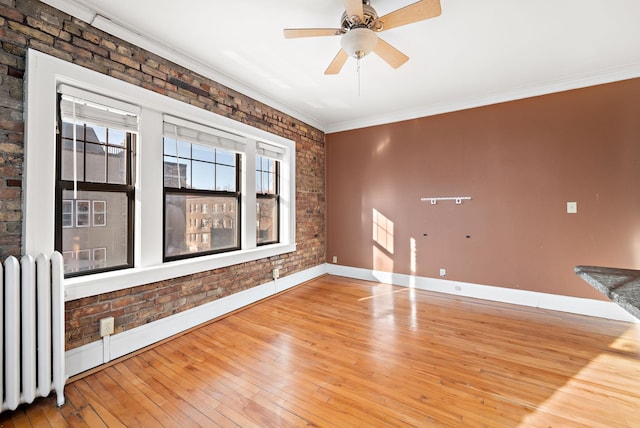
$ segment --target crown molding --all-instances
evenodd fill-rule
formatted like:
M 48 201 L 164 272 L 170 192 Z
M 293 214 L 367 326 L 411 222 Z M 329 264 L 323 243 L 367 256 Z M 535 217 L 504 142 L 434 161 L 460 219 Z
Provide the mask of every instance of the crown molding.
M 640 63 L 635 63 L 625 67 L 615 68 L 579 76 L 573 76 L 562 80 L 543 82 L 522 87 L 482 97 L 463 99 L 456 102 L 421 108 L 398 111 L 361 120 L 338 122 L 327 125 L 325 130 L 327 134 L 386 124 L 457 111 L 528 98 L 582 88 L 640 77 Z
M 221 72 L 211 65 L 176 50 L 171 47 L 160 42 L 148 35 L 134 30 L 121 23 L 111 20 L 103 15 L 107 15 L 101 10 L 90 8 L 75 0 L 40 0 L 51 6 L 86 22 L 94 27 L 151 52 L 242 94 L 278 110 L 324 132 L 326 125 L 318 120 L 279 102 L 255 89 L 249 83 L 239 81 Z
M 325 123 L 313 117 L 292 108 L 262 93 L 247 82 L 239 81 L 221 72 L 211 65 L 176 50 L 158 41 L 146 34 L 138 32 L 106 17 L 103 11 L 87 7 L 77 0 L 40 0 L 45 3 L 88 23 L 99 29 L 149 51 L 240 93 L 254 99 L 293 117 L 328 134 L 403 121 L 521 99 L 640 77 L 640 63 L 633 63 L 626 67 L 607 69 L 584 75 L 572 76 L 559 80 L 541 82 L 480 97 L 459 99 L 458 101 L 391 112 L 351 121 Z

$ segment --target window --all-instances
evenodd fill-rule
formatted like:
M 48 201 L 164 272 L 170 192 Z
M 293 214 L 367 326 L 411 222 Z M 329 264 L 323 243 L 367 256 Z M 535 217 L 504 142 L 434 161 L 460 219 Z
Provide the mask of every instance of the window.
M 33 50 L 28 49 L 25 78 L 24 215 L 24 251 L 30 254 L 50 253 L 56 249 L 62 249 L 67 268 L 65 283 L 66 300 L 72 300 L 274 256 L 295 251 L 295 142 L 236 121 Z M 257 223 L 256 155 L 279 161 L 279 185 L 278 242 L 258 244 L 254 227 Z M 233 167 L 237 180 L 233 189 L 219 186 L 224 180 L 206 189 L 196 171 L 212 168 Z M 174 161 L 167 164 L 163 158 L 165 137 L 197 146 L 188 159 L 176 155 Z M 176 233 L 183 236 L 184 245 L 194 245 L 196 252 L 173 257 L 166 257 L 165 236 Z M 196 140 L 164 131 L 167 123 L 200 133 L 203 141 Z M 183 221 L 168 222 L 163 213 L 175 195 Z M 280 150 L 279 157 L 260 152 L 263 142 Z M 236 164 L 216 159 L 217 150 L 230 153 Z M 221 230 L 234 229 L 235 233 L 212 233 L 213 227 Z M 171 183 L 166 188 L 160 178 L 165 172 Z M 214 152 L 213 164 L 205 158 L 212 148 Z M 186 173 L 187 164 L 191 171 L 190 177 Z M 238 196 L 231 202 L 230 193 Z M 233 238 L 235 247 L 227 244 Z M 163 170 L 170 163 L 173 169 Z
M 263 156 L 257 155 L 256 160 L 256 206 L 257 244 L 262 245 L 279 242 L 279 161 Z
M 75 200 L 76 210 L 76 227 L 89 227 L 90 225 L 89 217 L 90 205 L 90 201 L 86 200 Z
M 92 212 L 93 220 L 93 226 L 96 227 L 106 226 L 106 201 L 92 201 L 92 205 L 93 213 Z
M 94 267 L 98 268 L 105 267 L 107 264 L 107 252 L 106 248 L 95 248 L 94 250 L 93 248 L 93 253 Z
M 131 236 L 134 189 L 131 176 L 131 154 L 136 135 L 132 132 L 137 126 L 137 119 L 134 115 L 119 111 L 112 106 L 94 103 L 65 93 L 65 87 L 61 85 L 59 99 L 57 154 L 58 159 L 56 209 L 60 225 L 56 230 L 56 250 L 73 255 L 69 263 L 65 263 L 65 274 L 69 276 L 91 273 L 99 270 L 129 267 L 133 264 L 133 249 Z M 106 249 L 114 256 L 106 263 Z M 104 252 L 92 252 L 92 248 L 105 248 Z M 99 263 L 93 263 L 95 254 L 100 258 Z
M 241 156 L 240 151 L 245 146 L 242 141 L 231 140 L 231 134 L 222 138 L 220 131 L 171 117 L 165 117 L 163 148 L 164 192 L 164 260 L 171 260 L 240 249 L 240 229 L 237 225 L 240 211 L 240 172 Z M 222 212 L 209 212 L 209 205 L 223 207 Z M 204 232 L 209 237 L 205 240 L 201 238 Z
M 62 211 L 62 227 L 65 228 L 73 227 L 74 223 L 74 219 L 73 200 L 63 200 Z

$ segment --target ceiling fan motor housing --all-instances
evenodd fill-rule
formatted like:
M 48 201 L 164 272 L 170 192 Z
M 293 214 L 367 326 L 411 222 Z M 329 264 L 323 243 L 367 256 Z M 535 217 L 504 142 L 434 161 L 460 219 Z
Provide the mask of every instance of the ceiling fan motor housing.
M 378 15 L 374 8 L 369 5 L 367 1 L 363 6 L 363 19 L 361 20 L 357 17 L 353 17 L 347 16 L 346 10 L 342 15 L 340 23 L 342 28 L 347 31 L 357 28 L 368 28 L 379 32 L 382 28 L 382 23 L 378 21 Z

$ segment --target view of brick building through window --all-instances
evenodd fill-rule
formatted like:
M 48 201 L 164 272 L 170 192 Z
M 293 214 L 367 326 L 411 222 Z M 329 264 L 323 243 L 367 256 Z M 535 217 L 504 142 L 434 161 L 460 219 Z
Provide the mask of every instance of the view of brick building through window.
M 106 187 L 99 190 L 76 190 L 65 188 L 62 192 L 62 205 L 57 211 L 61 216 L 62 253 L 64 257 L 66 274 L 89 271 L 126 264 L 127 259 L 128 207 L 127 196 L 121 192 L 109 191 Z M 74 141 L 73 123 L 63 121 L 60 156 L 61 178 L 64 182 L 79 183 L 126 184 L 127 150 L 126 132 L 89 124 L 76 122 L 75 137 Z

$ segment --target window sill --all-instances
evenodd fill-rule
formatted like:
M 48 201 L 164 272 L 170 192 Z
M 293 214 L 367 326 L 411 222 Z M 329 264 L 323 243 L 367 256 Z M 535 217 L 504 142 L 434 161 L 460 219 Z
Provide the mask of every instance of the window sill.
M 65 301 L 70 301 L 133 287 L 144 285 L 169 279 L 261 259 L 295 251 L 297 244 L 274 244 L 247 250 L 243 250 L 163 263 L 158 265 L 141 267 L 108 272 L 65 279 L 64 283 L 65 291 Z

